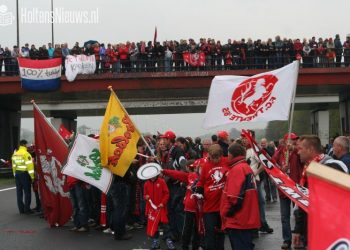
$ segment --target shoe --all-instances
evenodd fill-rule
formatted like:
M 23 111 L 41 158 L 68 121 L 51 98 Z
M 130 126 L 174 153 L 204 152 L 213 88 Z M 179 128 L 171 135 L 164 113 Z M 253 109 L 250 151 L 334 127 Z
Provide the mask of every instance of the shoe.
M 128 240 L 132 238 L 132 235 L 128 233 L 126 233 L 122 236 L 114 236 L 114 239 L 117 240 Z
M 142 229 L 144 226 L 143 225 L 136 222 L 133 224 L 134 229 L 135 228 L 138 229 Z
M 153 241 L 150 247 L 150 250 L 153 250 L 160 249 L 160 244 L 159 239 L 153 239 Z
M 103 233 L 110 234 L 112 234 L 112 230 L 110 228 L 106 228 L 108 229 L 103 230 Z
M 126 225 L 125 228 L 126 231 L 129 231 L 134 229 L 134 227 L 129 225 Z
M 267 223 L 266 224 L 262 226 L 259 230 L 261 232 L 265 233 L 269 233 L 269 234 L 273 233 L 274 230 L 272 228 L 271 229 Z
M 82 227 L 81 227 L 75 231 L 79 232 L 88 232 L 89 230 L 89 228 L 84 226 Z
M 168 250 L 176 250 L 176 247 L 171 239 L 167 239 L 166 242 L 166 243 Z
M 73 232 L 78 230 L 78 227 L 72 227 L 74 228 L 71 228 L 68 230 Z
M 23 213 L 27 215 L 34 214 L 34 211 L 33 210 L 30 210 L 25 212 Z
M 285 242 L 281 245 L 281 249 L 291 249 L 291 243 Z

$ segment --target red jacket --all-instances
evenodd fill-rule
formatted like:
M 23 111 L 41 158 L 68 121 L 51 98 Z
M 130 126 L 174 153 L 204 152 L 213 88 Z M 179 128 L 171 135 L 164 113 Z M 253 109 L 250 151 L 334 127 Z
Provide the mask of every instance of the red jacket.
M 184 210 L 187 211 L 192 212 L 196 212 L 197 210 L 197 199 L 194 197 L 191 198 L 192 191 L 191 189 L 192 187 L 199 178 L 199 174 L 196 172 L 189 172 L 191 173 L 175 170 L 163 169 L 163 174 L 168 176 L 174 179 L 184 183 L 187 185 L 187 188 L 184 200 Z
M 146 196 L 148 195 L 150 200 L 154 203 L 153 204 L 159 207 L 160 203 L 164 205 L 164 207 L 161 211 L 161 221 L 162 223 L 166 223 L 168 221 L 167 216 L 167 203 L 169 199 L 169 191 L 165 181 L 163 178 L 158 177 L 157 179 L 153 181 L 151 180 L 147 180 L 144 185 L 144 197 L 146 201 L 146 207 L 145 212 L 146 216 L 148 215 L 150 206 L 150 201 L 146 200 Z
M 222 191 L 224 187 L 226 178 L 225 175 L 228 170 L 227 163 L 227 158 L 222 156 L 220 160 L 216 165 L 210 161 L 206 161 L 203 165 L 201 169 L 200 179 L 196 187 L 202 187 L 204 191 L 203 196 L 204 196 L 203 213 L 216 212 L 220 212 L 220 202 Z
M 243 156 L 240 156 L 233 159 L 231 168 L 227 174 L 226 182 L 221 199 L 220 208 L 220 213 L 222 221 L 222 229 L 232 228 L 235 229 L 248 229 L 261 228 L 260 219 L 258 197 L 258 193 L 253 172 Z M 241 208 L 232 215 L 227 215 L 228 212 L 233 205 L 237 205 L 239 200 L 238 197 L 242 198 Z
M 129 51 L 128 47 L 124 46 L 123 46 L 121 47 L 120 47 L 118 52 L 119 52 L 120 59 L 123 60 L 127 60 L 128 58 Z

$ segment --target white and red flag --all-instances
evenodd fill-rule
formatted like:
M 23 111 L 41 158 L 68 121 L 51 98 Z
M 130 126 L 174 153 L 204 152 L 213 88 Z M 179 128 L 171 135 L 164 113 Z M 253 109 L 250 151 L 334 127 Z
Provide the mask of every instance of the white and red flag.
M 35 103 L 33 103 L 35 138 L 36 153 L 37 157 L 37 166 L 36 170 L 39 177 L 39 188 L 44 215 L 50 226 L 63 226 L 70 218 L 72 213 L 72 209 L 70 200 L 68 187 L 65 180 L 65 176 L 61 173 L 62 165 L 66 162 L 68 155 L 68 146 L 52 125 L 51 125 Z
M 251 77 L 239 76 L 216 76 L 212 81 L 205 117 L 203 124 L 203 128 L 210 128 L 231 123 L 254 122 L 265 122 L 273 120 L 288 120 L 293 93 L 296 88 L 299 64 L 296 60 L 294 62 L 282 68 L 276 70 L 255 75 Z
M 325 249 L 328 250 L 341 250 L 350 249 L 350 216 L 349 212 L 350 202 L 350 177 L 349 175 L 314 162 L 313 161 L 307 169 L 309 189 L 310 193 L 309 198 L 310 203 L 308 215 L 308 249 L 313 250 Z

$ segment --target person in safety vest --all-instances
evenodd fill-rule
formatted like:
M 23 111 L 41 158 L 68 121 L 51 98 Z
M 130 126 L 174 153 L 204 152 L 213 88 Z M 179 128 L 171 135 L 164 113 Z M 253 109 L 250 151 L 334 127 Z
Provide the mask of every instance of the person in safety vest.
M 31 184 L 34 179 L 34 166 L 31 154 L 27 150 L 27 140 L 21 140 L 19 150 L 15 151 L 12 157 L 12 162 L 13 172 L 15 179 L 16 184 L 17 200 L 18 209 L 21 214 L 30 214 L 34 212 L 30 209 L 31 199 Z M 23 200 L 23 191 L 24 193 L 24 203 Z

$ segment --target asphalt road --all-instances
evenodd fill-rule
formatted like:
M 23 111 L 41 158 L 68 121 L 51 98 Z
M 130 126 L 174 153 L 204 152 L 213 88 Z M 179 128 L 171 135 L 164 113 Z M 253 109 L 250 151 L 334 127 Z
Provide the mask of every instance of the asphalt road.
M 132 239 L 128 241 L 114 241 L 111 236 L 96 230 L 91 230 L 87 233 L 70 232 L 69 229 L 73 226 L 71 222 L 67 223 L 64 227 L 56 228 L 49 228 L 45 220 L 36 215 L 22 215 L 18 213 L 16 202 L 16 189 L 2 190 L 9 187 L 1 187 L 0 190 L 0 250 L 9 250 L 18 249 L 23 250 L 27 249 L 44 250 L 70 250 L 111 249 L 116 250 L 149 249 L 150 242 L 145 233 L 145 229 L 135 229 L 130 231 L 133 235 Z M 279 250 L 282 242 L 280 217 L 279 210 L 279 203 L 272 203 L 267 205 L 266 211 L 269 224 L 274 230 L 274 234 L 260 234 L 259 238 L 255 240 L 256 250 Z M 225 249 L 231 249 L 227 236 L 225 242 Z M 162 243 L 162 249 L 167 249 L 163 241 Z M 178 243 L 177 244 L 178 249 L 181 249 Z M 32 200 L 32 207 L 34 204 L 34 200 Z

